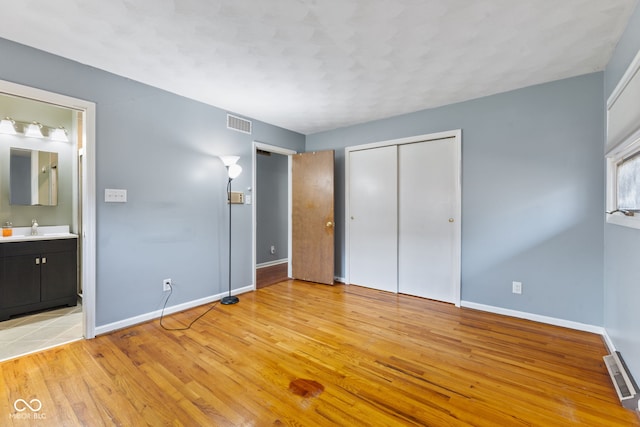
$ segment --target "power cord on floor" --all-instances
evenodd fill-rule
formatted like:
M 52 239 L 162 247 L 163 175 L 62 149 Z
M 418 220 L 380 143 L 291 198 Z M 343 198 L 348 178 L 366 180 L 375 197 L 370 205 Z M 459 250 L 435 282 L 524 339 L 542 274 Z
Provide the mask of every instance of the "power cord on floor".
M 217 306 L 217 302 L 215 303 L 204 312 L 194 319 L 188 326 L 179 328 L 169 328 L 163 325 L 164 311 L 169 300 L 172 294 L 173 288 L 172 290 L 172 285 L 169 285 L 169 293 L 165 301 L 161 312 L 160 321 L 160 326 L 164 329 L 168 331 L 181 331 L 190 329 L 193 324 L 201 318 L 212 310 Z

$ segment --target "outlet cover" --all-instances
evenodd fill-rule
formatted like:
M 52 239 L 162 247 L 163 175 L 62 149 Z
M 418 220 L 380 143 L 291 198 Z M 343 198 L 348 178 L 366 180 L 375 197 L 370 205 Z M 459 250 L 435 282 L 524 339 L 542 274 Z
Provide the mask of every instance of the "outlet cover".
M 116 203 L 127 203 L 127 189 L 105 189 L 105 202 L 111 203 L 115 202 Z
M 515 294 L 522 294 L 522 284 L 521 282 L 513 281 L 512 284 L 512 292 Z

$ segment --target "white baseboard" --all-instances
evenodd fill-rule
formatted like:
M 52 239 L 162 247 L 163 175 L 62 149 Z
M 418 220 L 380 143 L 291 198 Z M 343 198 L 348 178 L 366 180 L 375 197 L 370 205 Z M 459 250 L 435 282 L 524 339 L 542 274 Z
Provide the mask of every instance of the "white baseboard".
M 288 263 L 288 257 L 284 259 L 270 261 L 262 263 L 256 264 L 256 269 L 258 269 L 272 266 L 277 265 Z
M 519 318 L 530 320 L 552 325 L 564 327 L 571 329 L 594 333 L 602 335 L 607 340 L 607 344 L 609 347 L 610 340 L 606 334 L 606 330 L 600 326 L 591 325 L 573 321 L 534 314 L 515 310 L 481 304 L 468 301 L 461 301 L 461 306 L 478 310 Z
M 610 353 L 615 353 L 613 352 L 617 351 L 616 347 L 608 333 L 604 327 L 602 335 L 606 345 Z M 640 401 L 639 404 L 640 406 Z
M 162 310 L 157 310 L 152 312 L 147 313 L 97 327 L 95 329 L 95 334 L 98 335 L 104 334 L 128 327 L 161 317 Z M 171 314 L 220 300 L 220 299 L 228 294 L 228 292 L 224 292 L 219 294 L 164 308 L 164 316 Z M 237 295 L 248 292 L 253 291 L 255 286 L 250 285 L 238 289 L 232 290 L 232 295 Z

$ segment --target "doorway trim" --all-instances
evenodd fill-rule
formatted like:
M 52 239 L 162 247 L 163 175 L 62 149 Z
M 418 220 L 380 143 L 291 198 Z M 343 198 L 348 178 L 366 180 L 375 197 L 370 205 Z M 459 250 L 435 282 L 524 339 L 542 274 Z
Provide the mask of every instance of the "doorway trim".
M 345 274 L 346 284 L 350 284 L 349 260 L 350 254 L 350 212 L 349 208 L 350 204 L 350 176 L 349 153 L 353 151 L 414 143 L 441 139 L 454 138 L 457 171 L 456 178 L 456 202 L 454 215 L 456 219 L 456 225 L 454 229 L 454 239 L 456 247 L 454 257 L 454 269 L 453 273 L 454 281 L 454 303 L 456 307 L 460 307 L 461 301 L 461 225 L 462 217 L 461 213 L 462 186 L 461 182 L 462 166 L 461 159 L 462 155 L 461 151 L 462 131 L 461 129 L 413 136 L 391 140 L 382 141 L 353 146 L 345 147 L 345 211 L 344 221 L 345 227 Z
M 257 260 L 257 189 L 256 185 L 257 167 L 257 149 L 264 151 L 288 156 L 287 175 L 288 173 L 288 207 L 287 211 L 288 221 L 288 252 L 287 250 L 288 274 L 291 278 L 291 259 L 292 237 L 292 226 L 291 222 L 292 208 L 292 162 L 291 155 L 296 154 L 296 151 L 268 144 L 254 140 L 252 146 L 252 185 L 251 189 L 253 194 L 252 213 L 252 267 L 253 289 L 256 290 L 257 284 L 256 274 Z
M 82 267 L 83 299 L 83 329 L 85 339 L 95 338 L 96 281 L 96 237 L 95 150 L 95 144 L 96 104 L 92 102 L 2 80 L 0 80 L 0 93 L 47 103 L 82 112 L 84 116 L 84 139 L 83 144 L 84 150 L 82 180 L 82 214 L 83 219 L 82 228 L 79 233 L 79 238 L 83 239 L 81 259 Z

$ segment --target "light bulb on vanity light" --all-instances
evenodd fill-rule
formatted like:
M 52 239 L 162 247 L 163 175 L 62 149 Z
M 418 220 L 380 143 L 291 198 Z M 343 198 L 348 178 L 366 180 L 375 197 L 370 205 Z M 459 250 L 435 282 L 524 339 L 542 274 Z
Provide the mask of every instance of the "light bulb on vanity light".
M 5 119 L 0 120 L 0 133 L 13 135 L 17 134 L 17 132 L 14 120 L 8 117 L 3 118 Z
M 45 136 L 42 133 L 42 125 L 39 123 L 34 121 L 26 126 L 24 132 L 25 136 L 29 137 L 33 137 L 42 138 Z
M 65 128 L 61 126 L 57 127 L 59 128 L 54 128 L 49 132 L 49 136 L 51 140 L 63 142 L 69 142 L 67 132 Z

